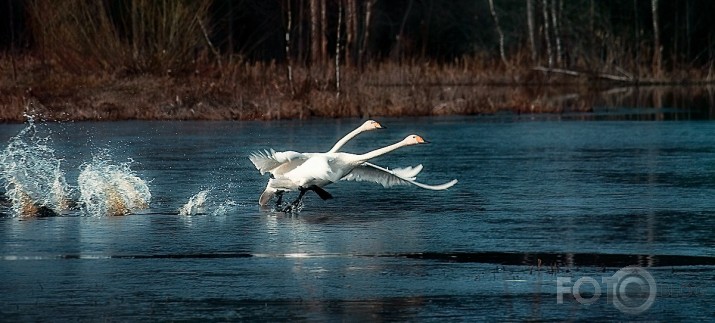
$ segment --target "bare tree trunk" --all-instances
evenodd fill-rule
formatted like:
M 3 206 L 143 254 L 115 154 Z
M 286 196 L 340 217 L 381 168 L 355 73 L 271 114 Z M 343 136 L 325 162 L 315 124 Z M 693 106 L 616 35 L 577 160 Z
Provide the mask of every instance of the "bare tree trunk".
M 310 27 L 311 36 L 310 34 L 311 44 L 311 60 L 313 64 L 317 64 L 317 63 L 322 61 L 320 56 L 321 52 L 321 43 L 320 16 L 319 17 L 320 11 L 320 0 L 310 0 Z
M 671 49 L 671 60 L 674 62 L 678 62 L 679 50 L 678 46 L 680 33 L 679 9 L 678 11 L 677 1 L 675 7 L 676 7 L 673 11 L 673 19 L 674 31 L 672 32 L 673 36 L 673 45 Z
M 658 0 L 651 0 L 652 19 L 653 27 L 654 38 L 653 59 L 653 73 L 655 77 L 659 77 L 661 73 L 662 63 L 662 50 L 660 42 L 660 31 L 658 17 Z
M 321 53 L 321 64 L 326 64 L 329 59 L 329 56 L 327 48 L 327 36 L 326 32 L 327 28 L 327 16 L 326 9 L 327 5 L 326 0 L 320 0 L 320 30 L 319 37 L 320 35 Z
M 13 82 L 17 83 L 17 70 L 15 58 L 15 25 L 14 16 L 13 1 L 8 1 L 8 9 L 10 17 L 10 54 L 12 69 Z
M 401 63 L 404 53 L 405 45 L 406 47 L 405 41 L 404 32 L 408 17 L 413 5 L 413 0 L 408 1 L 408 6 L 403 16 L 402 22 L 396 39 L 396 43 L 394 49 L 393 47 L 393 52 L 394 58 L 398 59 Z
M 493 19 L 495 23 L 496 30 L 499 37 L 499 45 L 500 55 L 501 59 L 505 66 L 508 66 L 508 63 L 506 59 L 504 45 L 504 37 L 494 5 L 493 0 L 488 0 L 491 14 Z
M 227 44 L 228 42 L 229 66 L 232 62 L 232 60 L 234 49 L 234 45 L 233 38 L 234 34 L 233 21 L 234 10 L 233 9 L 233 2 L 229 0 L 228 7 L 229 5 L 228 12 L 228 20 L 227 18 L 228 34 L 227 36 L 228 40 Z
M 304 29 L 303 27 L 305 19 L 305 14 L 304 16 L 305 9 L 304 0 L 299 0 L 298 16 L 297 33 L 297 59 L 303 67 L 306 63 L 305 58 L 305 48 L 306 38 L 304 33 Z
M 544 34 L 547 50 L 547 56 L 548 66 L 552 68 L 554 59 L 553 58 L 550 35 L 549 21 L 548 4 L 549 0 L 542 0 L 542 11 L 544 22 Z
M 335 57 L 335 67 L 336 89 L 336 98 L 339 98 L 340 94 L 340 52 L 341 34 L 342 30 L 341 30 L 343 11 L 343 0 L 338 0 L 338 20 L 336 30 L 336 34 Z
M 134 63 L 136 65 L 137 61 L 140 56 L 139 49 L 141 47 L 139 43 L 139 39 L 138 35 L 140 35 L 139 30 L 140 23 L 139 22 L 139 17 L 138 6 L 137 1 L 132 1 L 130 10 L 131 12 L 131 19 L 132 47 Z
M 291 42 L 291 38 L 290 38 L 292 26 L 292 19 L 291 0 L 286 0 L 287 8 L 287 23 L 285 35 L 285 45 L 287 68 L 287 79 L 289 83 L 290 90 L 293 97 L 295 96 L 295 90 L 293 81 L 292 68 Z
M 552 28 L 554 36 L 556 49 L 555 50 L 555 58 L 557 66 L 561 66 L 562 64 L 561 57 L 562 59 L 562 54 L 561 43 L 558 19 L 557 0 L 551 0 L 551 8 Z
M 595 36 L 595 0 L 590 0 L 589 19 L 589 33 L 591 37 Z
M 223 73 L 223 66 L 220 52 L 219 52 L 213 44 L 210 39 L 208 30 L 205 28 L 204 24 L 199 17 L 196 17 L 197 20 L 200 28 L 204 36 L 204 38 L 209 48 L 215 56 L 218 64 L 220 73 Z
M 641 38 L 640 40 L 641 31 L 640 20 L 638 10 L 638 5 L 637 7 L 638 0 L 633 0 L 634 21 L 635 25 L 634 31 L 635 47 L 635 61 L 637 62 L 635 67 L 637 75 L 641 75 L 641 49 L 640 51 L 641 45 Z
M 527 21 L 528 31 L 528 36 L 532 62 L 536 62 L 537 57 L 537 53 L 534 35 L 534 23 L 533 4 L 533 0 L 526 0 Z
M 691 55 L 691 8 L 690 1 L 685 1 L 686 7 L 686 14 L 685 12 L 686 18 L 686 53 L 687 61 L 691 59 L 690 53 Z
M 426 17 L 420 25 L 420 32 L 421 36 L 422 46 L 420 53 L 421 57 L 423 58 L 427 57 L 427 48 L 428 50 L 431 23 L 433 15 L 434 1 L 428 1 L 424 8 L 423 13 Z
M 368 0 L 366 4 L 365 12 L 364 25 L 364 30 L 363 37 L 358 56 L 358 65 L 361 70 L 364 66 L 364 63 L 366 59 L 365 54 L 366 56 L 370 33 L 370 29 L 372 16 L 372 10 L 376 0 Z
M 355 65 L 355 57 L 357 53 L 357 48 L 356 43 L 358 26 L 356 16 L 357 18 L 357 1 L 353 0 L 346 0 L 345 21 L 346 19 L 346 33 L 345 56 L 345 60 L 346 64 Z

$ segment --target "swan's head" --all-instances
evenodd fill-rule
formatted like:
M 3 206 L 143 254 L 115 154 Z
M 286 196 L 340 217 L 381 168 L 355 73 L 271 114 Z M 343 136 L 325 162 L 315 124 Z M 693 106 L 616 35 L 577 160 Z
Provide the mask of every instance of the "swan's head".
M 386 128 L 382 126 L 379 122 L 372 120 L 367 120 L 361 127 L 363 131 L 368 131 L 378 129 L 383 129 Z
M 424 140 L 421 136 L 412 134 L 406 137 L 403 141 L 405 144 L 409 145 L 424 144 L 429 143 L 428 141 Z

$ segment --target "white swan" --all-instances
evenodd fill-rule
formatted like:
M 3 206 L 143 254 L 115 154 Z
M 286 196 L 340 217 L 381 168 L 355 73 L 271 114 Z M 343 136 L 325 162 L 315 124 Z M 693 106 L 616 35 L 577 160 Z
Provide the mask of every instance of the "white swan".
M 252 153 L 249 157 L 249 159 L 259 171 L 262 175 L 266 173 L 270 173 L 272 179 L 294 169 L 299 166 L 306 160 L 318 153 L 301 153 L 293 151 L 277 152 L 271 149 L 270 151 L 266 150 Z M 366 120 L 363 124 L 352 131 L 339 140 L 327 153 L 335 153 L 350 140 L 362 132 L 385 128 L 379 123 L 373 120 Z M 259 205 L 265 206 L 268 202 L 279 190 L 271 186 L 270 179 L 266 188 L 259 199 Z M 317 192 L 324 199 L 331 198 L 330 194 L 324 191 Z
M 269 186 L 280 191 L 288 191 L 299 190 L 300 194 L 292 205 L 297 205 L 308 190 L 313 190 L 322 197 L 325 192 L 322 187 L 343 179 L 348 180 L 367 180 L 377 182 L 386 186 L 412 184 L 426 189 L 439 190 L 446 189 L 456 184 L 456 180 L 441 185 L 433 186 L 415 182 L 415 175 L 422 169 L 422 165 L 412 168 L 390 170 L 368 163 L 368 160 L 388 153 L 402 147 L 419 144 L 427 143 L 423 138 L 417 135 L 410 135 L 400 142 L 363 154 L 333 153 L 314 154 L 293 169 L 269 181 Z M 357 173 L 352 174 L 353 170 Z
M 336 182 L 349 173 L 354 168 L 371 159 L 393 151 L 402 147 L 427 143 L 424 139 L 417 135 L 409 135 L 402 140 L 396 143 L 364 154 L 338 153 L 313 154 L 296 168 L 283 174 L 281 180 L 292 182 L 282 187 L 288 190 L 294 190 L 301 187 L 306 188 L 314 185 L 320 187 Z

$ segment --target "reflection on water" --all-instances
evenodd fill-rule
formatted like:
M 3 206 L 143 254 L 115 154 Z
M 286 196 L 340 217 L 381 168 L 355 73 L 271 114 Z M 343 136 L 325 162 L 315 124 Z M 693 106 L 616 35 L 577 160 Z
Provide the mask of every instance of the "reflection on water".
M 426 182 L 458 177 L 460 184 L 446 191 L 434 192 L 411 187 L 384 188 L 372 183 L 342 182 L 331 186 L 332 200 L 323 201 L 313 194 L 306 196 L 304 209 L 298 216 L 259 208 L 256 201 L 266 183 L 247 158 L 250 152 L 266 146 L 282 150 L 323 151 L 361 122 L 357 120 L 324 120 L 264 122 L 142 122 L 38 124 L 50 139 L 39 142 L 23 139 L 26 154 L 3 154 L 8 162 L 42 155 L 52 171 L 24 178 L 42 178 L 41 192 L 50 194 L 55 176 L 39 177 L 58 172 L 65 176 L 70 199 L 80 204 L 53 217 L 18 217 L 7 185 L 0 208 L 0 310 L 5 320 L 289 320 L 402 320 L 489 319 L 528 320 L 707 319 L 715 286 L 707 283 L 715 279 L 715 200 L 711 198 L 715 193 L 715 124 L 707 122 L 573 121 L 577 117 L 507 115 L 503 116 L 381 119 L 387 130 L 363 135 L 344 146 L 344 151 L 360 153 L 392 143 L 410 133 L 420 134 L 433 144 L 407 148 L 379 158 L 377 163 L 393 168 L 421 164 L 431 171 L 423 175 Z M 681 294 L 659 296 L 650 310 L 636 317 L 627 317 L 603 298 L 589 307 L 556 303 L 556 279 L 562 275 L 599 277 L 612 275 L 621 267 L 636 264 L 647 268 L 659 284 L 698 286 L 699 298 Z M 112 201 L 111 189 L 128 188 L 147 193 L 144 208 L 122 217 L 86 216 L 81 182 L 88 172 L 98 185 L 92 201 Z M 11 148 L 27 125 L 0 127 L 0 134 Z M 3 165 L 3 182 L 16 175 Z M 101 159 L 96 152 L 101 146 L 108 149 Z
M 711 86 L 646 86 L 644 87 L 630 87 L 614 88 L 603 92 L 598 96 L 594 98 L 594 113 L 610 115 L 603 119 L 623 120 L 624 116 L 629 119 L 636 120 L 692 120 L 699 119 L 710 120 L 715 119 L 715 87 Z
M 583 120 L 638 120 L 642 121 L 665 120 L 710 120 L 715 119 L 715 87 L 708 85 L 676 86 L 631 86 L 602 88 L 597 85 L 589 88 L 575 88 L 571 90 L 564 88 L 546 88 L 536 87 L 524 89 L 528 97 L 535 98 L 531 106 L 538 107 L 551 107 L 548 111 L 554 110 L 564 113 L 579 112 L 568 117 Z M 549 118 L 554 116 L 542 115 Z

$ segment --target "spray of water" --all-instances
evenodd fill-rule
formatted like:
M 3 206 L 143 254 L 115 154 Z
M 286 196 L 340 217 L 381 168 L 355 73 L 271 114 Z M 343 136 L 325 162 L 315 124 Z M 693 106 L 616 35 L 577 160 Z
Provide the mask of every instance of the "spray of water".
M 9 141 L 8 145 L 0 156 L 0 176 L 4 183 L 6 194 L 11 203 L 12 212 L 14 216 L 58 215 L 68 210 L 70 202 L 69 197 L 70 189 L 65 179 L 65 175 L 60 168 L 61 160 L 55 157 L 55 151 L 50 147 L 51 141 L 49 136 L 44 137 L 39 134 L 32 116 L 26 116 L 28 120 L 28 125 Z
M 205 212 L 205 204 L 207 200 L 207 197 L 210 191 L 211 190 L 203 190 L 196 194 L 191 197 L 188 202 L 179 209 L 179 215 L 186 216 L 190 216 Z
M 80 193 L 79 203 L 84 214 L 91 216 L 109 216 L 126 215 L 148 207 L 151 199 L 151 194 L 146 182 L 136 175 L 130 168 L 131 161 L 115 165 L 107 158 L 106 153 L 94 157 L 92 162 L 83 164 L 80 168 L 80 173 L 78 179 L 78 185 Z
M 179 210 L 179 215 L 186 216 L 190 216 L 204 214 L 208 214 L 216 216 L 225 215 L 233 207 L 238 206 L 233 200 L 227 199 L 223 202 L 217 201 L 216 197 L 209 193 L 212 193 L 212 189 L 205 189 L 192 196 Z

